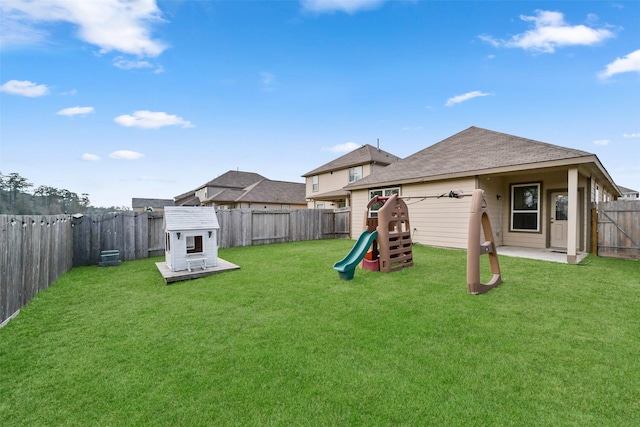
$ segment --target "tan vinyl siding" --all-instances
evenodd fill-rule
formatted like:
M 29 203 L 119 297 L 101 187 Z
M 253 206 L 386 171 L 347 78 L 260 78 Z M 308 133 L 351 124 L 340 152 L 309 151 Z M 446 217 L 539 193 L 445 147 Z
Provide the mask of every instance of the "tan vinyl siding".
M 458 199 L 446 197 L 438 198 L 429 198 L 422 200 L 422 196 L 434 196 L 456 190 L 467 192 L 472 192 L 475 186 L 475 178 L 468 178 L 458 180 L 406 185 L 401 187 L 401 196 L 405 198 L 409 211 L 409 218 L 413 242 L 426 245 L 455 248 L 467 248 L 468 222 L 471 198 L 467 197 Z M 352 193 L 352 239 L 357 238 L 364 228 L 365 209 L 369 201 L 368 190 L 357 190 Z
M 409 217 L 412 230 L 412 239 L 414 243 L 432 246 L 455 248 L 467 248 L 468 222 L 471 201 L 471 197 L 466 197 L 457 199 L 448 197 L 420 199 L 419 196 L 433 196 L 448 193 L 453 190 L 462 191 L 470 194 L 475 188 L 475 178 L 469 178 L 463 179 L 410 185 L 403 186 L 401 191 L 402 197 L 411 197 L 415 196 L 418 198 L 405 199 L 409 209 Z
M 358 190 L 351 193 L 351 239 L 357 239 L 364 229 L 365 216 L 364 215 L 366 207 L 369 201 L 368 190 Z
M 313 192 L 313 178 L 311 177 L 306 178 L 306 198 L 313 198 L 318 195 L 329 192 L 341 189 L 348 184 L 348 169 L 345 170 L 335 171 L 318 175 L 318 191 Z
M 508 187 L 505 191 L 504 179 L 500 177 L 492 177 L 488 178 L 479 177 L 477 187 L 485 191 L 485 200 L 487 204 L 487 208 L 496 246 L 503 246 L 503 238 L 505 231 L 505 219 L 508 219 L 509 200 Z

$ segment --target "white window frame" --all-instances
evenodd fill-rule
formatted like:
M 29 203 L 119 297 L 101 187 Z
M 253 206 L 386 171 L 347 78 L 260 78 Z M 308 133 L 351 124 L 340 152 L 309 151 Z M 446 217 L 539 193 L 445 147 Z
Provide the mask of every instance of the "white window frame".
M 541 183 L 526 183 L 524 184 L 512 184 L 511 187 L 510 220 L 510 231 L 519 232 L 524 232 L 539 233 L 541 228 L 540 226 L 541 220 Z M 525 187 L 536 187 L 536 193 L 535 208 L 519 209 L 515 209 L 516 196 L 515 198 L 516 189 Z M 514 224 L 515 223 L 514 219 L 517 214 L 531 214 L 536 213 L 536 225 L 535 229 L 516 228 Z
M 314 175 L 313 177 L 312 175 L 312 191 L 314 192 L 318 192 L 319 190 L 319 177 L 318 175 Z
M 348 172 L 349 174 L 349 181 L 347 182 L 351 183 L 355 182 L 363 178 L 363 167 L 361 166 L 354 166 L 356 167 L 351 167 Z
M 369 190 L 369 200 L 376 196 L 388 197 L 395 194 L 401 195 L 401 187 L 390 187 L 388 188 L 383 188 L 373 189 Z M 379 207 L 371 206 L 369 210 L 368 214 L 371 219 L 377 217 Z

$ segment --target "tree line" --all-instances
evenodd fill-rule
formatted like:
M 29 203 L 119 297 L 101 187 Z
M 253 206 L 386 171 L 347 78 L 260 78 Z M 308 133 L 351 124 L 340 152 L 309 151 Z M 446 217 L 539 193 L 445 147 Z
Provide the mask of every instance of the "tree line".
M 47 215 L 85 213 L 103 213 L 116 211 L 131 210 L 126 206 L 97 207 L 91 206 L 89 194 L 83 193 L 79 195 L 66 189 L 59 189 L 51 186 L 43 185 L 36 187 L 26 178 L 15 172 L 4 175 L 0 172 L 0 214 L 31 215 Z

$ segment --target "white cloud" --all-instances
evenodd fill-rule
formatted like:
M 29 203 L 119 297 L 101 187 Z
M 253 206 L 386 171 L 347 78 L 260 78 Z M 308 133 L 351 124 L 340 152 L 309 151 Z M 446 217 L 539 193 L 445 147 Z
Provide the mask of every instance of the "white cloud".
M 638 133 L 624 134 L 623 133 L 623 137 L 628 138 L 640 138 L 640 132 L 636 132 Z
M 142 60 L 129 60 L 125 58 L 121 57 L 114 58 L 113 64 L 118 68 L 126 70 L 134 69 L 147 68 L 153 68 L 153 66 L 150 62 Z
M 385 0 L 301 0 L 301 4 L 304 9 L 312 12 L 325 13 L 331 13 L 337 11 L 345 12 L 351 14 L 364 10 L 372 10 L 382 5 Z
M 160 65 L 157 65 L 145 60 L 131 60 L 121 57 L 114 58 L 113 65 L 117 67 L 124 70 L 139 69 L 148 69 L 152 68 L 154 73 L 158 74 L 164 72 L 164 68 Z
M 336 145 L 327 149 L 329 151 L 337 153 L 345 153 L 350 152 L 356 149 L 361 147 L 362 146 L 354 142 L 347 142 L 345 143 Z
M 602 139 L 600 140 L 596 140 L 592 142 L 596 145 L 603 146 L 609 145 L 610 141 L 606 139 Z
M 37 97 L 46 95 L 50 92 L 47 86 L 43 84 L 38 84 L 28 81 L 11 80 L 0 86 L 0 92 L 3 92 L 15 95 L 30 97 Z
M 508 40 L 500 40 L 487 35 L 480 36 L 480 38 L 496 47 L 520 48 L 545 53 L 553 53 L 556 48 L 575 45 L 594 45 L 614 36 L 613 32 L 606 29 L 597 29 L 582 25 L 568 25 L 564 20 L 564 15 L 560 12 L 537 10 L 535 16 L 519 16 L 523 21 L 533 23 L 533 29 L 514 36 Z M 589 20 L 594 21 L 594 15 L 589 15 Z
M 115 118 L 114 121 L 119 124 L 126 127 L 135 127 L 147 129 L 154 129 L 166 126 L 179 126 L 187 128 L 194 126 L 191 123 L 176 115 L 170 115 L 164 112 L 154 112 L 146 110 L 135 111 L 132 115 L 122 115 Z
M 614 61 L 606 66 L 606 70 L 600 73 L 599 76 L 602 78 L 607 78 L 612 76 L 616 74 L 627 72 L 640 72 L 640 49 L 639 49 L 621 58 L 618 58 Z
M 98 1 L 76 0 L 53 0 L 41 1 L 19 0 L 3 0 L 0 4 L 3 25 L 0 34 L 3 44 L 11 44 L 15 45 L 41 43 L 46 41 L 48 34 L 42 29 L 45 25 L 58 22 L 65 22 L 77 27 L 78 37 L 85 42 L 98 46 L 101 52 L 117 51 L 133 55 L 154 57 L 162 53 L 167 48 L 162 42 L 152 39 L 150 35 L 152 25 L 163 21 L 155 0 L 104 0 Z
M 97 161 L 101 158 L 95 154 L 85 153 L 80 157 L 84 160 L 87 161 Z
M 474 91 L 459 95 L 458 95 L 448 99 L 444 105 L 449 107 L 459 103 L 464 102 L 477 97 L 489 96 L 492 94 L 479 91 Z
M 80 115 L 84 115 L 89 114 L 94 112 L 94 108 L 92 107 L 82 107 L 76 106 L 78 107 L 72 107 L 66 108 L 61 110 L 56 113 L 58 115 L 71 116 Z
M 265 91 L 272 91 L 276 89 L 277 83 L 276 79 L 275 74 L 268 72 L 261 72 L 260 75 L 261 82 Z
M 109 157 L 113 159 L 132 160 L 136 160 L 143 157 L 145 155 L 143 154 L 138 152 L 127 150 L 119 150 L 109 154 Z

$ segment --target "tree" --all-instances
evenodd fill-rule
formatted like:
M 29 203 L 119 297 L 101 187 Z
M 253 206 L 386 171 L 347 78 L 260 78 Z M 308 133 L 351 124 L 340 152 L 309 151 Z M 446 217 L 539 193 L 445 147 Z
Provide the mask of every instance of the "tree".
M 9 193 L 9 209 L 12 213 L 15 207 L 15 203 L 18 193 L 21 193 L 34 185 L 27 180 L 27 179 L 19 175 L 19 173 L 14 172 L 5 177 L 4 184 L 8 189 Z
M 36 204 L 44 214 L 58 213 L 60 212 L 52 212 L 52 204 L 58 205 L 58 199 L 60 196 L 60 191 L 56 188 L 44 185 L 41 185 L 34 190 L 34 196 L 37 200 Z

